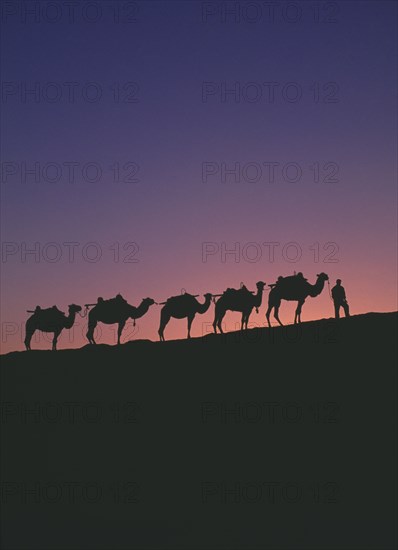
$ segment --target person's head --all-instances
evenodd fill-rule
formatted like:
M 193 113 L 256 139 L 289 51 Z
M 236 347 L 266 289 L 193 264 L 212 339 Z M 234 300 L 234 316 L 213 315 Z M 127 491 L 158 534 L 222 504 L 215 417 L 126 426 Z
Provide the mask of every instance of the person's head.
M 337 279 L 336 282 L 337 285 L 340 286 L 342 281 L 341 279 Z

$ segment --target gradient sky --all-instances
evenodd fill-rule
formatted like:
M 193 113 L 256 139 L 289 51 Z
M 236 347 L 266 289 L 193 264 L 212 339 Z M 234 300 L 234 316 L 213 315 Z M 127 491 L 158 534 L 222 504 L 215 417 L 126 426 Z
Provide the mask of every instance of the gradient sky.
M 135 21 L 115 23 L 112 13 L 119 4 L 122 21 L 126 14 L 126 2 L 104 1 L 98 22 L 85 21 L 84 2 L 79 3 L 72 23 L 64 7 L 57 22 L 47 21 L 48 2 L 41 2 L 37 22 L 31 14 L 24 23 L 21 2 L 2 2 L 13 13 L 3 12 L 2 37 L 2 223 L 2 351 L 22 350 L 26 309 L 56 305 L 65 312 L 69 303 L 83 304 L 120 293 L 135 306 L 147 295 L 160 302 L 184 289 L 194 294 L 219 293 L 242 282 L 254 290 L 256 281 L 274 282 L 277 276 L 300 271 L 312 282 L 321 270 L 329 274 L 332 284 L 338 276 L 343 279 L 352 313 L 397 310 L 396 279 L 396 3 L 391 1 L 338 2 L 334 22 L 325 22 L 326 2 L 319 3 L 321 22 L 314 21 L 313 2 L 293 2 L 302 12 L 297 22 L 286 20 L 286 2 L 277 2 L 273 22 L 264 9 L 252 22 L 223 13 L 222 6 L 244 8 L 245 2 L 203 3 L 198 1 L 136 2 Z M 125 337 L 157 339 L 160 306 L 154 306 L 135 328 L 126 329 Z M 333 316 L 333 308 L 326 288 L 320 297 L 306 301 L 302 320 Z M 22 167 L 55 163 L 63 167 L 59 182 L 49 182 L 54 172 L 34 183 L 32 176 L 23 182 Z M 222 163 L 229 168 L 253 163 L 264 168 L 259 181 L 220 177 Z M 73 335 L 63 332 L 58 347 L 84 346 L 85 320 L 79 319 Z M 115 182 L 111 165 L 138 164 L 137 182 Z M 128 81 L 139 85 L 138 102 L 114 101 L 115 83 L 121 88 Z M 55 92 L 47 83 L 54 82 L 62 94 L 57 102 L 22 94 L 36 82 L 40 93 Z M 199 337 L 213 320 L 214 305 L 206 315 L 196 317 L 191 335 Z M 83 181 L 82 166 L 94 162 L 103 169 L 100 182 Z M 172 320 L 165 332 L 166 339 L 186 337 L 186 321 Z M 290 183 L 282 174 L 282 166 L 296 162 L 303 172 L 300 181 Z M 302 98 L 289 103 L 280 90 L 291 81 L 301 88 Z M 94 82 L 103 91 L 100 101 L 88 102 L 82 94 L 88 82 Z M 298 262 L 291 262 L 281 250 L 291 241 L 300 247 L 302 255 Z M 240 102 L 219 92 L 224 83 L 241 86 Z M 137 242 L 136 263 L 125 263 L 124 243 Z M 338 164 L 337 182 L 323 181 L 326 163 Z M 86 243 L 97 242 L 103 256 L 96 262 L 87 261 L 85 254 L 95 253 Z M 210 242 L 221 251 L 202 261 L 203 242 Z M 283 302 L 280 318 L 292 323 L 294 305 Z M 109 327 L 102 326 L 99 342 L 115 343 L 115 336 Z M 203 182 L 203 163 L 213 163 L 220 171 Z M 227 330 L 234 330 L 241 315 L 229 312 L 225 319 Z M 336 243 L 338 250 L 333 263 L 323 261 L 332 248 L 322 250 L 327 243 Z M 222 257 L 223 242 L 228 249 L 240 242 L 240 255 Z M 266 162 L 279 163 L 274 183 L 268 180 Z M 270 102 L 264 82 L 277 82 L 274 103 Z M 32 248 L 38 243 L 40 262 L 32 255 L 23 258 L 23 247 Z M 73 183 L 68 181 L 67 162 L 79 163 Z M 264 93 L 257 101 L 247 101 L 246 90 L 253 92 L 255 86 Z M 271 262 L 264 242 L 280 243 Z M 65 82 L 76 82 L 74 103 L 68 98 Z M 264 324 L 265 302 L 257 315 L 253 312 L 251 322 Z M 69 262 L 67 242 L 76 242 L 75 257 Z M 322 86 L 333 81 L 336 102 L 326 102 L 332 89 Z M 48 338 L 41 336 L 34 348 L 50 348 Z M 203 82 L 217 91 L 203 100 Z M 320 165 L 321 182 L 314 181 L 313 163 Z M 47 243 L 58 243 L 59 261 L 49 262 L 56 250 Z M 314 261 L 313 243 L 320 243 L 319 261 Z M 115 243 L 120 243 L 120 260 L 115 262 Z M 314 99 L 314 82 L 320 90 L 320 101 Z

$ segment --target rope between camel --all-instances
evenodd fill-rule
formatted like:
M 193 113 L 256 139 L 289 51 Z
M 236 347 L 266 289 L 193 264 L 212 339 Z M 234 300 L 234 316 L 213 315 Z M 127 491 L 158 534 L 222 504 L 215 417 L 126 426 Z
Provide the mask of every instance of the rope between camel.
M 328 279 L 327 281 L 329 293 L 329 296 L 332 301 L 333 301 L 333 299 L 331 293 L 330 286 L 330 282 Z

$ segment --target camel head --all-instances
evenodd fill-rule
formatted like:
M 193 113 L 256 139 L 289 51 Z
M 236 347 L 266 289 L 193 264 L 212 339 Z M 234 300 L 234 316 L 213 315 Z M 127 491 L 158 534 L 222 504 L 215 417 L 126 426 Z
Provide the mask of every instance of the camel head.
M 315 284 L 313 285 L 308 284 L 307 291 L 309 296 L 314 297 L 318 296 L 322 291 L 324 286 L 325 281 L 328 281 L 329 279 L 328 275 L 322 272 L 318 274 L 317 275 L 317 279 Z
M 74 314 L 81 311 L 82 309 L 82 307 L 80 305 L 72 304 L 68 306 L 69 315 L 70 314 Z
M 143 298 L 142 301 L 138 307 L 139 308 L 135 308 L 133 307 L 134 312 L 139 311 L 142 315 L 142 313 L 146 313 L 151 306 L 156 303 L 154 299 L 153 301 L 152 298 Z M 134 314 L 133 313 L 132 318 L 134 318 Z
M 256 283 L 257 290 L 257 294 L 256 295 L 252 295 L 252 298 L 251 298 L 253 306 L 256 307 L 256 310 L 258 314 L 258 309 L 262 303 L 263 291 L 266 284 L 265 282 L 260 281 Z
M 68 306 L 68 317 L 64 317 L 63 324 L 64 328 L 68 329 L 72 327 L 75 320 L 75 315 L 82 310 L 82 307 L 78 305 L 72 304 Z
M 155 304 L 155 301 L 151 298 L 144 298 L 138 307 L 133 306 L 129 305 L 128 307 L 129 313 L 129 317 L 135 320 L 141 317 L 146 314 L 148 310 L 151 305 Z
M 264 288 L 266 285 L 266 283 L 261 281 L 260 281 L 256 283 L 257 290 L 261 292 L 262 292 Z
M 206 300 L 211 300 L 211 299 L 213 295 L 210 293 L 206 293 L 203 295 Z

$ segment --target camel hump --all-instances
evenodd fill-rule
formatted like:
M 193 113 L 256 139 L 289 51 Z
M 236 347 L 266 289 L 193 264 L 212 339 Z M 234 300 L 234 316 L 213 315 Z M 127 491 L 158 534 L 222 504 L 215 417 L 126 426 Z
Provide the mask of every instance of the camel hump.
M 27 310 L 28 313 L 32 313 L 34 315 L 39 315 L 44 311 L 46 311 L 41 309 L 41 307 L 37 305 L 34 310 Z
M 287 276 L 282 278 L 279 282 L 282 283 L 288 283 L 296 282 L 297 280 L 297 276 L 295 275 L 290 275 L 292 276 Z
M 50 322 L 56 322 L 61 319 L 65 317 L 65 314 L 54 305 L 52 307 L 44 309 L 37 305 L 34 311 L 34 315 L 36 315 L 41 318 L 39 319 L 47 320 Z
M 270 287 L 273 288 L 278 285 L 279 285 L 283 282 L 285 278 L 282 276 L 278 276 L 278 278 L 276 282 L 272 284 L 269 284 Z
M 194 300 L 194 296 L 188 293 L 184 293 L 176 296 L 169 297 L 166 302 L 167 305 L 174 305 L 185 304 L 190 301 Z
M 247 288 L 245 285 L 242 285 L 240 289 L 228 288 L 226 290 L 223 295 L 224 296 L 228 298 L 236 297 L 240 297 L 248 295 L 252 295 L 252 294 Z
M 62 311 L 58 309 L 56 305 L 53 305 L 52 307 L 44 309 L 37 305 L 34 311 L 34 313 L 56 313 L 54 312 L 63 314 L 63 312 Z
M 116 306 L 120 306 L 122 304 L 127 304 L 127 302 L 121 295 L 120 293 L 113 298 L 106 300 L 102 297 L 98 297 L 97 300 L 97 305 L 107 305 L 105 304 L 112 306 L 112 305 Z
M 98 297 L 97 299 L 97 303 L 91 305 L 102 306 L 108 304 L 110 304 L 114 303 L 115 299 L 110 299 L 106 300 L 102 297 Z
M 224 291 L 223 296 L 228 297 L 233 296 L 238 292 L 240 292 L 236 289 L 232 288 L 228 288 Z
M 293 275 L 284 277 L 279 276 L 277 282 L 272 285 L 269 285 L 273 288 L 275 287 L 278 289 L 294 290 L 298 290 L 303 288 L 303 284 L 308 285 L 308 280 L 304 277 L 302 273 L 298 273 L 297 275 Z
M 184 301 L 187 297 L 191 297 L 191 295 L 185 292 L 186 293 L 175 296 L 169 297 L 167 300 L 167 302 Z

